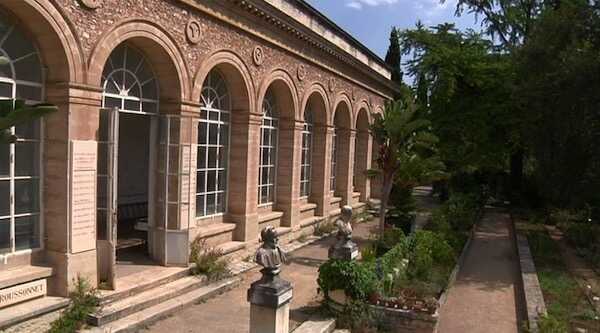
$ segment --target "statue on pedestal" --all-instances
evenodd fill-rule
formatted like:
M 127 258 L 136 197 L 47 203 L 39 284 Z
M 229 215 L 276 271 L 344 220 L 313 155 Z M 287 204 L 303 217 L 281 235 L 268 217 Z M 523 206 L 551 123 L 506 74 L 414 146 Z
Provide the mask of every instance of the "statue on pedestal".
M 352 240 L 352 233 L 353 231 L 351 223 L 353 214 L 353 208 L 347 205 L 341 208 L 341 216 L 334 222 L 338 230 L 336 237 L 337 238 L 336 242 L 329 250 L 329 258 L 345 260 L 354 260 L 358 255 L 358 247 Z
M 258 281 L 253 283 L 248 291 L 248 301 L 252 304 L 267 307 L 276 308 L 288 303 L 292 297 L 292 288 L 291 283 L 279 277 L 281 269 L 281 265 L 287 262 L 287 258 L 285 253 L 278 244 L 279 237 L 276 231 L 271 225 L 261 231 L 262 246 L 258 249 L 255 258 L 256 262 L 264 268 L 261 270 L 262 276 Z

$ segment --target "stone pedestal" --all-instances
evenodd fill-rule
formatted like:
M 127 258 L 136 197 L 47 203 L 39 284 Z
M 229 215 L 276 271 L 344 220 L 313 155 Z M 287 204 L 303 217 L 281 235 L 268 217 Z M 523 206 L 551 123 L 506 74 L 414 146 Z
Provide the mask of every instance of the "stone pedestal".
M 260 280 L 253 283 L 247 294 L 248 300 L 251 304 L 250 319 L 250 333 L 289 333 L 289 304 L 293 295 L 293 289 L 291 283 L 282 279 L 278 275 L 274 275 L 270 272 L 263 270 L 263 276 Z
M 333 245 L 329 248 L 328 255 L 330 259 L 335 259 L 351 261 L 357 258 L 359 254 L 359 250 L 356 244 L 350 240 L 342 243 L 339 242 Z

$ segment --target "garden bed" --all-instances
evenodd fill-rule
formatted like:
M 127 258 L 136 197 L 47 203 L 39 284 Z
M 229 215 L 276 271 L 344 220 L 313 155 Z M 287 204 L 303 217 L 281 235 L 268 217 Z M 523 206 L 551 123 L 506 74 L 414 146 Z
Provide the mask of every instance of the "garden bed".
M 337 317 L 341 326 L 353 328 L 353 332 L 385 331 L 394 333 L 407 332 L 435 332 L 438 324 L 438 310 L 446 300 L 446 293 L 454 282 L 458 271 L 461 266 L 473 235 L 473 225 L 481 216 L 480 206 L 461 199 L 449 202 L 433 212 L 430 223 L 423 230 L 419 230 L 406 237 L 400 229 L 394 228 L 387 229 L 383 238 L 376 241 L 371 249 L 362 250 L 363 262 L 352 262 L 330 261 L 320 267 L 319 285 L 325 296 L 325 303 Z
M 526 236 L 531 250 L 547 311 L 547 316 L 542 316 L 538 322 L 539 332 L 600 332 L 600 325 L 598 315 L 586 295 L 584 290 L 573 272 L 569 270 L 569 266 L 558 243 L 549 235 L 544 225 L 524 224 L 519 223 L 517 226 L 519 234 Z

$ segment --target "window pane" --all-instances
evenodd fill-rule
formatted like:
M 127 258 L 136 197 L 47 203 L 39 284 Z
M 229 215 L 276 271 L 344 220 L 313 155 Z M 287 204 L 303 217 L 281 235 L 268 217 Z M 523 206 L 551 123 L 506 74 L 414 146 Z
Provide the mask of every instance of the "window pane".
M 266 186 L 261 188 L 261 203 L 267 203 L 269 202 L 268 193 L 268 186 L 267 188 Z
M 208 172 L 207 183 L 207 192 L 211 192 L 216 191 L 216 184 L 217 178 L 216 180 L 217 174 L 217 172 L 215 171 L 210 171 Z
M 197 163 L 197 167 L 200 169 L 206 168 L 206 147 L 199 147 L 198 150 Z
M 210 113 L 209 111 L 209 119 L 214 121 L 218 121 L 219 119 L 219 112 L 215 111 L 211 111 Z
M 121 99 L 114 98 L 110 97 L 105 97 L 104 102 L 104 107 L 107 108 L 116 108 L 121 109 Z
M 33 249 L 39 247 L 39 222 L 38 224 L 39 216 L 28 216 L 26 217 L 20 217 L 15 219 L 15 244 L 16 250 Z
M 16 96 L 19 99 L 30 101 L 40 101 L 42 100 L 41 89 L 40 87 L 35 87 L 22 84 L 17 84 Z
M 218 125 L 216 124 L 209 124 L 209 144 L 213 144 L 216 145 L 219 132 L 218 129 Z
M 199 195 L 197 196 L 196 197 L 196 215 L 197 217 L 206 215 L 204 214 L 205 208 L 205 196 L 203 195 Z
M 208 168 L 216 168 L 217 166 L 217 152 L 218 148 L 214 147 L 209 147 L 208 150 Z
M 228 159 L 227 153 L 227 149 L 225 148 L 218 148 L 219 154 L 219 167 L 221 168 L 225 168 L 227 165 L 227 157 Z
M 226 188 L 227 181 L 226 177 L 226 172 L 224 171 L 219 171 L 218 174 L 219 177 L 218 182 L 218 190 L 220 191 L 224 191 Z
M 10 146 L 7 144 L 0 144 L 0 177 L 8 177 L 9 175 L 10 170 L 9 165 L 9 155 L 10 149 L 9 151 Z
M 14 63 L 16 77 L 18 80 L 34 82 L 41 83 L 41 66 L 37 54 L 33 54 Z
M 21 139 L 26 139 L 39 140 L 39 125 L 41 123 L 37 120 L 35 120 L 15 127 L 15 132 L 18 138 Z
M 217 213 L 224 213 L 225 211 L 225 194 L 223 193 L 221 193 L 217 195 Z
M 38 212 L 38 193 L 39 195 L 38 180 L 15 180 L 15 210 L 16 214 L 29 213 L 33 213 Z
M 220 145 L 227 146 L 229 141 L 229 126 L 227 125 L 221 125 L 220 128 Z
M 139 111 L 141 110 L 139 101 L 125 100 L 124 106 L 125 110 L 134 111 Z
M 0 253 L 4 253 L 9 252 L 11 251 L 10 236 L 10 220 L 8 219 L 0 219 Z
M 0 98 L 13 98 L 12 85 L 11 83 L 6 83 L 2 82 L 1 84 L 0 82 Z
M 199 127 L 199 134 L 198 143 L 201 144 L 206 144 L 207 142 L 207 123 L 203 122 L 200 122 Z
M 37 176 L 39 167 L 38 163 L 39 147 L 39 143 L 35 142 L 18 142 L 15 146 L 15 174 L 18 176 Z
M 206 183 L 205 172 L 203 171 L 197 173 L 197 193 L 205 193 L 206 191 Z
M 10 214 L 10 182 L 7 180 L 3 180 L 5 181 L 0 181 L 0 216 L 9 216 Z
M 216 213 L 216 198 L 215 194 L 209 194 L 208 196 L 207 194 L 206 213 L 208 215 L 212 215 Z

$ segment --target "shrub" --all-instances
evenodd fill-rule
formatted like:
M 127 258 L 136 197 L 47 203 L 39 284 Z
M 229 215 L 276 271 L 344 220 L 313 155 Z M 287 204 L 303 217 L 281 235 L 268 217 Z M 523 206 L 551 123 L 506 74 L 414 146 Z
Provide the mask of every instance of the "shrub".
M 427 279 L 431 277 L 431 273 L 434 265 L 451 269 L 455 262 L 454 251 L 450 246 L 441 236 L 429 231 L 417 231 L 410 239 L 404 250 L 408 255 L 409 263 L 407 271 L 408 278 Z
M 99 305 L 98 291 L 90 285 L 89 281 L 79 275 L 75 281 L 75 288 L 69 295 L 71 302 L 69 306 L 60 316 L 56 321 L 52 322 L 49 333 L 69 333 L 79 331 L 85 324 L 87 316 L 93 312 Z
M 345 294 L 355 300 L 366 300 L 371 293 L 375 291 L 377 280 L 374 265 L 366 263 L 359 263 L 355 261 L 348 261 L 332 259 L 320 266 L 319 270 L 318 283 L 320 290 L 327 296 L 330 291 L 335 290 L 344 290 Z
M 597 238 L 598 230 L 590 223 L 573 223 L 567 227 L 565 233 L 566 239 L 570 242 L 576 247 L 581 248 L 585 248 L 593 244 Z
M 191 244 L 190 261 L 196 265 L 193 269 L 193 274 L 200 275 L 205 275 L 209 281 L 216 281 L 227 277 L 231 275 L 231 271 L 229 269 L 227 260 L 220 258 L 223 256 L 223 252 L 216 248 L 207 246 L 205 239 L 197 239 Z
M 334 224 L 335 223 L 322 222 L 320 224 L 319 222 L 315 228 L 314 233 L 315 236 L 322 236 L 329 233 L 333 232 L 336 228 Z

